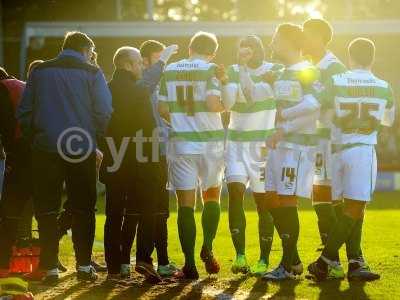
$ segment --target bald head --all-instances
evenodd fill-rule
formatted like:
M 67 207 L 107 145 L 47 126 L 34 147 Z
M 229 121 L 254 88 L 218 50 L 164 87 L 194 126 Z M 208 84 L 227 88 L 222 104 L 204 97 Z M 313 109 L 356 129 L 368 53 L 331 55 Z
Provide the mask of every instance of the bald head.
M 137 48 L 125 46 L 118 49 L 114 55 L 113 62 L 116 69 L 122 69 L 130 72 L 134 74 L 137 78 L 141 78 L 143 69 L 143 60 L 140 52 Z
M 125 63 L 137 63 L 141 61 L 141 56 L 140 52 L 137 48 L 125 46 L 120 48 L 115 52 L 113 60 L 114 66 L 117 68 L 124 68 Z

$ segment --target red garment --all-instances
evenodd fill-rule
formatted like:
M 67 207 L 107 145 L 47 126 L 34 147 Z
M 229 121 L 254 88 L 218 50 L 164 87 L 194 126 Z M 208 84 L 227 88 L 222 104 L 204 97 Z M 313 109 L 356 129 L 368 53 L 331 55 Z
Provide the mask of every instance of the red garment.
M 1 81 L 1 82 L 7 89 L 9 93 L 10 99 L 15 113 L 19 104 L 21 101 L 22 95 L 25 88 L 25 82 L 15 79 L 11 78 L 13 79 L 6 79 Z M 19 125 L 17 122 L 17 125 L 15 129 L 15 139 L 19 139 L 21 136 L 21 130 Z

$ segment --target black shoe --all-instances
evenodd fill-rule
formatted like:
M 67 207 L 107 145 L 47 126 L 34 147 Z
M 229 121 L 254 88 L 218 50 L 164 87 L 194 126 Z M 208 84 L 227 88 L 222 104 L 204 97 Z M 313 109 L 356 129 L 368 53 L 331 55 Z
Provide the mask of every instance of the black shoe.
M 215 274 L 219 273 L 220 269 L 220 266 L 218 262 L 215 258 L 212 251 L 211 251 L 204 247 L 203 246 L 200 255 L 201 258 L 205 265 L 206 270 L 208 274 Z
M 380 275 L 371 271 L 370 267 L 364 262 L 360 262 L 353 262 L 349 263 L 348 272 L 347 276 L 349 281 L 372 281 L 380 279 Z
M 41 282 L 43 285 L 52 286 L 56 286 L 58 284 L 59 280 L 59 276 L 57 275 L 49 275 L 45 276 Z
M 60 261 L 59 259 L 58 262 L 57 267 L 60 273 L 64 273 L 68 271 L 68 270 Z
M 148 280 L 151 283 L 156 284 L 162 282 L 162 278 L 160 276 L 154 269 L 153 264 L 148 263 L 141 261 L 137 261 L 139 262 L 136 262 L 135 270 L 139 273 L 145 276 L 147 281 Z
M 77 274 L 77 279 L 81 281 L 89 281 L 93 282 L 97 280 L 98 278 L 98 276 L 94 268 L 92 267 L 90 267 L 90 270 L 86 272 L 87 271 L 82 271 L 78 269 Z
M 322 268 L 321 266 L 321 262 L 323 265 L 324 261 L 323 263 L 320 257 L 318 260 L 312 263 L 308 266 L 308 270 L 309 272 L 315 280 L 320 281 L 326 280 L 328 275 L 327 268 Z
M 184 275 L 184 279 L 191 280 L 195 280 L 199 279 L 199 274 L 197 270 L 196 266 L 183 265 L 185 266 L 182 269 L 182 271 Z
M 96 272 L 102 273 L 103 272 L 107 272 L 107 267 L 103 265 L 101 265 L 97 263 L 93 260 L 91 262 L 92 267 L 96 270 Z

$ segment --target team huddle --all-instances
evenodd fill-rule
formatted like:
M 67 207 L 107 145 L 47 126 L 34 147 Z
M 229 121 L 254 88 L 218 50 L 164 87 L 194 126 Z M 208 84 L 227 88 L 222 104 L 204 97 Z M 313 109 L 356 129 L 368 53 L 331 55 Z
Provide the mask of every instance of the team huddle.
M 211 62 L 216 54 L 219 45 L 214 34 L 199 32 L 191 40 L 189 47 L 189 58 L 167 65 L 161 79 L 157 110 L 170 127 L 167 156 L 169 167 L 169 188 L 175 191 L 178 203 L 178 231 L 185 262 L 182 271 L 186 279 L 198 279 L 198 274 L 195 262 L 195 250 L 196 230 L 194 213 L 196 190 L 200 188 L 203 202 L 202 225 L 204 238 L 200 256 L 209 275 L 219 273 L 220 266 L 213 251 L 213 242 L 216 236 L 220 214 L 220 196 L 223 179 L 227 183 L 229 198 L 229 226 L 236 255 L 231 268 L 233 273 L 249 273 L 274 281 L 294 279 L 303 273 L 303 265 L 297 247 L 299 232 L 298 197 L 311 199 L 318 218 L 318 226 L 322 244 L 322 255 L 308 267 L 309 275 L 316 280 L 345 278 L 345 274 L 337 251 L 346 243 L 349 280 L 375 280 L 380 276 L 371 271 L 364 258 L 361 248 L 361 240 L 364 211 L 374 190 L 377 168 L 375 148 L 380 125 L 391 126 L 395 116 L 392 91 L 389 84 L 373 75 L 371 71 L 375 55 L 375 47 L 372 41 L 362 38 L 354 39 L 348 47 L 349 70 L 327 47 L 332 38 L 332 27 L 324 20 L 310 19 L 301 26 L 284 23 L 277 28 L 270 45 L 275 63 L 265 60 L 263 43 L 258 36 L 251 35 L 241 39 L 237 53 L 237 63 L 226 68 Z M 247 186 L 251 189 L 257 207 L 260 254 L 258 262 L 250 266 L 246 260 L 245 241 L 246 220 L 243 203 Z M 282 243 L 282 259 L 276 268 L 269 270 L 269 260 L 275 227 Z M 222 122 L 229 117 L 227 129 Z

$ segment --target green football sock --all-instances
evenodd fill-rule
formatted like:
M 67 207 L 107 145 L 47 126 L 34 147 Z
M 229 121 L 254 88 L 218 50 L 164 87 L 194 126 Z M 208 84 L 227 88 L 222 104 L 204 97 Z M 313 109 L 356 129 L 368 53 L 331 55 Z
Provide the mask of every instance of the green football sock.
M 185 258 L 185 264 L 191 266 L 195 266 L 195 259 L 194 254 L 196 234 L 196 227 L 194 215 L 194 209 L 190 207 L 179 207 L 178 212 L 178 216 L 177 220 L 178 226 L 178 232 L 182 250 L 184 254 Z
M 244 210 L 243 205 L 243 199 L 237 199 L 233 200 L 229 199 L 229 226 L 233 243 L 236 251 L 236 255 L 245 255 L 245 239 L 246 219 Z
M 296 252 L 297 252 L 297 244 L 299 233 L 299 223 L 298 212 L 297 207 L 282 207 L 282 214 L 285 218 L 285 222 L 281 223 L 282 230 L 282 234 L 281 234 L 283 253 L 281 262 L 286 270 L 290 270 L 293 264 Z
M 333 227 L 337 220 L 336 218 L 336 214 L 333 206 L 329 203 L 325 203 L 323 204 L 318 204 L 313 206 L 318 218 L 318 227 L 321 240 L 322 244 L 325 245 L 327 240 L 328 235 L 330 231 Z
M 365 220 L 362 218 L 356 221 L 352 231 L 349 237 L 346 242 L 346 251 L 348 260 L 352 259 L 356 259 L 361 257 L 363 256 L 361 247 L 362 233 L 363 221 Z
M 269 257 L 272 245 L 274 232 L 274 222 L 272 216 L 269 211 L 258 211 L 259 222 L 258 223 L 259 236 L 260 252 L 260 260 L 264 260 L 267 264 L 269 261 Z
M 322 253 L 322 255 L 328 258 L 328 259 L 335 260 L 338 252 L 340 248 L 345 242 L 349 237 L 354 227 L 356 220 L 344 214 L 342 214 L 332 231 L 329 234 L 327 243 Z
M 211 201 L 205 203 L 202 214 L 202 223 L 204 240 L 203 241 L 203 247 L 211 251 L 212 249 L 212 244 L 216 234 L 219 222 L 220 214 L 220 206 L 218 202 Z

